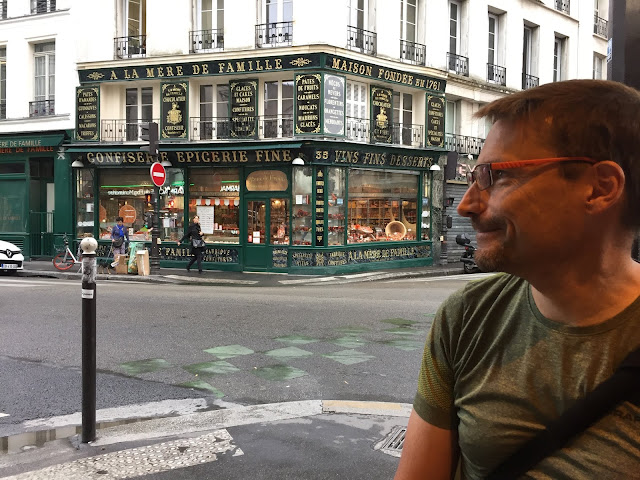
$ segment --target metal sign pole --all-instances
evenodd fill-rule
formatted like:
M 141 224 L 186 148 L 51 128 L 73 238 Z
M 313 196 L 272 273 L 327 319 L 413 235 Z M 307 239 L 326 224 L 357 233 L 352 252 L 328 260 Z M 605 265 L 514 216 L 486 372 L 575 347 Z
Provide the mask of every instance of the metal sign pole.
M 93 238 L 84 238 L 80 245 L 83 251 L 82 268 L 82 389 L 82 443 L 87 443 L 96 440 L 96 272 L 96 257 L 97 241 Z
M 159 233 L 159 187 L 154 185 L 154 194 L 153 215 L 152 240 L 150 264 L 150 275 L 158 275 L 160 271 L 159 256 L 159 249 L 158 245 Z

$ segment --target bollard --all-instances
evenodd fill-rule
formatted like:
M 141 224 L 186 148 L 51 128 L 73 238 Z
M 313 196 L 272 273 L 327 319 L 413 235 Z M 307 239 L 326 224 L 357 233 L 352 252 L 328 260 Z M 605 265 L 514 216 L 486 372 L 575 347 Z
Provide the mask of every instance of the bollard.
M 87 443 L 95 440 L 96 436 L 96 272 L 96 251 L 98 244 L 94 238 L 89 237 L 82 240 L 80 244 L 83 251 L 82 268 L 82 389 L 82 443 Z

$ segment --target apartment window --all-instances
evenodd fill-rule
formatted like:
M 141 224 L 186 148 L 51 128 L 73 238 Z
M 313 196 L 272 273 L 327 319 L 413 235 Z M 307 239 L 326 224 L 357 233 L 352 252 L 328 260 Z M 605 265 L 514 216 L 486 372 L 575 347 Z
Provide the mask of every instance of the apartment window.
M 394 135 L 393 142 L 405 145 L 412 145 L 413 135 L 413 127 L 412 123 L 413 119 L 412 110 L 412 95 L 407 93 L 395 92 L 393 94 L 393 133 Z M 419 140 L 419 134 L 415 140 Z
M 230 137 L 230 124 L 228 108 L 229 108 L 229 87 L 227 83 L 223 85 L 200 85 L 200 118 L 196 130 L 199 139 L 218 139 Z
M 56 0 L 31 0 L 31 14 L 38 14 L 43 13 L 52 12 L 56 10 Z M 6 2 L 3 2 L 5 7 L 6 7 Z
M 125 13 L 123 17 L 125 21 L 123 28 L 123 36 L 134 37 L 138 37 L 146 35 L 146 0 L 125 0 Z
M 6 117 L 6 47 L 0 47 L 0 118 L 5 119 Z
M 368 0 L 349 0 L 349 25 L 356 28 L 361 29 L 368 30 Z
M 34 100 L 42 107 L 53 103 L 55 96 L 55 42 L 48 42 L 34 45 L 34 55 L 35 65 Z
M 498 16 L 489 13 L 488 18 L 489 29 L 488 32 L 488 63 L 492 65 L 498 65 Z
M 368 87 L 365 83 L 347 81 L 346 90 L 346 106 L 347 128 L 347 135 L 350 139 L 355 140 L 368 141 L 369 126 L 367 105 Z
M 401 18 L 400 16 L 401 24 L 401 39 L 411 42 L 417 42 L 417 0 L 401 0 Z
M 140 122 L 148 122 L 152 121 L 153 103 L 153 87 L 144 87 L 140 88 L 126 88 L 126 141 L 136 141 L 140 139 L 140 135 L 139 126 Z
M 197 0 L 196 11 L 196 31 L 191 33 L 191 40 L 192 44 L 191 51 L 194 52 L 205 51 L 224 47 L 224 0 Z
M 450 134 L 455 134 L 456 132 L 457 106 L 457 102 L 451 101 L 446 101 L 445 126 L 445 133 Z
M 594 52 L 593 61 L 593 79 L 598 79 L 600 80 L 604 78 L 603 73 L 604 57 L 595 53 Z
M 0 18 L 2 19 L 6 19 L 7 17 L 7 0 L 1 0 L 0 3 Z
M 532 38 L 533 36 L 531 27 L 524 26 L 523 52 L 523 63 L 522 70 L 524 74 L 531 75 L 532 73 Z
M 263 132 L 264 138 L 293 137 L 293 81 L 274 81 L 270 82 L 264 82 L 264 111 Z
M 565 39 L 563 38 L 556 37 L 554 42 L 553 75 L 553 82 L 562 81 L 564 72 L 562 70 L 563 66 L 564 54 L 564 49 Z
M 293 6 L 293 0 L 264 0 L 262 11 L 263 18 L 265 23 L 292 22 L 293 20 L 292 10 Z
M 460 26 L 460 5 L 458 2 L 450 1 L 449 4 L 449 21 L 450 25 L 449 34 L 449 53 L 456 54 L 460 54 L 459 50 Z

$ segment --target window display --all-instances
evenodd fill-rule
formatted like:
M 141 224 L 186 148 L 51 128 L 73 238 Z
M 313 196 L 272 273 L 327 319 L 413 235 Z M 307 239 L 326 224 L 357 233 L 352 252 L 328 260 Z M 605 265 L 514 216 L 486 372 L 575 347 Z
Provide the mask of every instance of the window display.
M 182 237 L 184 228 L 184 177 L 182 169 L 174 168 L 167 168 L 165 185 L 159 189 L 160 193 L 159 204 L 159 236 L 162 241 L 177 241 Z
M 327 207 L 328 229 L 328 245 L 344 245 L 345 237 L 345 188 L 346 170 L 342 168 L 329 167 L 328 172 L 328 184 L 327 188 L 328 194 Z
M 275 245 L 289 245 L 289 202 L 283 198 L 277 198 L 275 199 L 271 199 L 270 212 L 270 227 L 271 231 L 270 244 Z
M 77 217 L 76 230 L 78 238 L 93 236 L 95 212 L 94 211 L 94 169 L 77 169 L 76 184 L 76 209 Z
M 421 240 L 430 240 L 430 229 L 431 225 L 430 210 L 431 188 L 431 176 L 424 174 L 423 186 L 422 209 L 421 217 L 422 215 L 421 224 Z
M 292 224 L 293 234 L 293 245 L 305 245 L 310 246 L 313 240 L 312 207 L 311 201 L 312 197 L 312 168 L 308 166 L 296 167 L 293 170 L 293 184 L 292 188 L 293 202 L 293 220 Z
M 200 218 L 203 237 L 207 243 L 239 243 L 240 178 L 239 169 L 234 168 L 202 169 L 190 168 L 189 173 L 189 219 L 197 214 Z
M 351 244 L 355 243 L 385 241 L 405 241 L 416 240 L 417 226 L 416 222 L 419 174 L 415 172 L 399 172 L 364 170 L 349 170 L 348 234 L 347 242 Z

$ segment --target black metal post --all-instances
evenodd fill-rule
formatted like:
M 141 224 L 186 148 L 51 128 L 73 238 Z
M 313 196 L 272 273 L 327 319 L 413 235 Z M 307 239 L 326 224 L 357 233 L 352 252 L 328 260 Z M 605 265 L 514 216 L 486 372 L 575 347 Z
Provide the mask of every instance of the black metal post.
M 154 186 L 154 196 L 152 230 L 152 241 L 150 263 L 150 275 L 156 275 L 160 273 L 159 254 L 158 240 L 159 238 L 159 187 Z
M 82 268 L 82 399 L 82 443 L 87 443 L 95 440 L 96 436 L 96 272 L 96 255 L 97 241 L 92 238 L 86 238 L 80 243 L 83 251 Z

